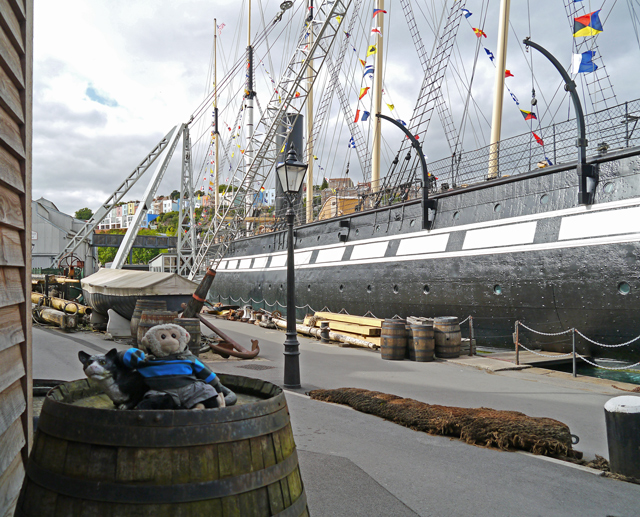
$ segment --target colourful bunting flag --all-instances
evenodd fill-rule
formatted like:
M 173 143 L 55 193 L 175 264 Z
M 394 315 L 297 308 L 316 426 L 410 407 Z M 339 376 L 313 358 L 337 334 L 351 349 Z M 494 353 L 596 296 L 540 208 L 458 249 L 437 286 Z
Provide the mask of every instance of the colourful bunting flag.
M 486 53 L 492 62 L 493 62 L 495 57 L 494 56 L 492 52 L 485 48 L 486 49 L 484 49 Z
M 395 107 L 394 104 L 387 104 L 387 105 L 391 112 L 392 111 L 393 111 Z
M 337 22 L 339 23 L 337 24 L 340 24 L 342 19 L 342 16 L 337 16 L 335 17 Z
M 507 69 L 506 71 L 505 69 L 505 78 L 511 77 L 515 77 L 514 76 L 511 72 L 511 71 Z
M 385 14 L 387 13 L 387 11 L 382 9 L 378 9 L 374 8 L 373 11 L 373 17 L 374 19 L 377 15 L 382 13 Z
M 487 38 L 487 35 L 481 30 L 477 28 L 472 28 L 477 37 L 479 38 L 483 36 L 486 38 Z
M 351 137 L 348 146 L 348 148 L 354 148 L 356 147 L 355 142 L 353 137 Z
M 534 137 L 536 141 L 539 145 L 544 145 L 543 139 L 539 137 L 536 133 L 532 132 L 532 134 Z
M 573 37 L 580 37 L 594 35 L 598 34 L 603 31 L 603 27 L 600 21 L 598 13 L 601 11 L 599 10 L 593 12 L 574 19 Z
M 593 72 L 599 67 L 593 62 L 596 52 L 591 50 L 580 54 L 573 54 L 572 61 L 572 74 L 583 73 L 588 73 Z
M 359 121 L 360 111 L 361 110 L 357 109 L 355 117 L 354 123 L 357 123 Z
M 366 88 L 361 88 L 360 92 L 359 99 L 360 100 L 365 96 L 370 88 L 371 87 L 364 87 Z
M 396 119 L 396 121 L 400 122 L 403 126 L 406 126 L 407 125 L 406 122 L 400 119 Z
M 381 34 L 381 32 L 380 27 L 374 27 L 376 28 L 372 28 L 371 31 L 372 34 Z
M 374 66 L 372 65 L 367 65 L 364 70 L 363 77 L 364 79 L 367 75 L 371 75 L 372 78 L 373 76 L 374 70 Z
M 359 60 L 363 67 L 367 66 L 366 65 L 366 61 L 362 59 L 359 59 Z
M 520 109 L 525 121 L 528 120 L 537 120 L 535 113 L 528 111 Z
M 218 34 L 221 35 L 222 30 L 226 25 L 224 23 L 217 25 L 218 30 Z
M 295 98 L 299 98 L 300 97 L 300 93 L 298 92 L 295 93 Z
M 369 119 L 370 113 L 371 112 L 365 111 L 364 111 L 362 116 L 361 121 L 364 122 Z
M 464 8 L 460 9 L 463 14 L 464 14 L 465 18 L 468 18 L 473 15 L 472 14 L 468 9 Z
M 367 57 L 376 53 L 376 46 L 374 45 L 372 45 L 368 47 L 367 53 Z

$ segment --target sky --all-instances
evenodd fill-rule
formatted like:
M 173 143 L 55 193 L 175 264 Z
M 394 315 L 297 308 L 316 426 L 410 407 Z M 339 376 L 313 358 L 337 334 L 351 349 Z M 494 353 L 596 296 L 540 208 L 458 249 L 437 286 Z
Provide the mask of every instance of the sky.
M 33 179 L 33 198 L 46 197 L 64 212 L 72 214 L 84 206 L 96 211 L 172 127 L 188 120 L 212 88 L 211 72 L 214 19 L 226 25 L 219 34 L 219 83 L 225 67 L 240 57 L 247 42 L 244 15 L 247 0 L 172 0 L 35 0 L 34 13 Z M 558 0 L 513 1 L 511 5 L 512 31 L 509 36 L 507 67 L 516 75 L 508 83 L 525 108 L 530 110 L 531 75 L 520 40 L 529 34 L 568 65 L 573 41 L 563 6 Z M 422 78 L 419 62 L 398 2 L 387 2 L 385 29 L 385 90 L 401 119 L 410 119 Z M 640 52 L 626 2 L 605 2 L 601 15 L 604 31 L 597 40 L 620 103 L 639 97 L 632 64 L 640 62 Z M 459 46 L 453 64 L 460 73 L 472 74 L 477 38 L 470 27 L 482 27 L 488 37 L 481 42 L 496 53 L 498 4 L 472 0 L 465 3 L 474 16 L 462 20 L 458 35 Z M 262 48 L 255 51 L 261 63 L 257 91 L 264 107 L 272 94 L 265 69 L 277 80 L 299 30 L 304 3 L 298 0 L 273 32 L 270 61 Z M 483 115 L 476 114 L 476 127 L 466 129 L 465 149 L 487 144 L 488 126 L 481 116 L 490 119 L 494 80 L 493 67 L 480 48 L 472 91 Z M 338 128 L 343 125 L 337 99 L 329 110 L 325 133 L 316 151 L 325 176 L 343 175 L 348 134 Z M 546 112 L 545 102 L 551 103 L 551 112 L 566 119 L 566 93 L 554 95 L 560 83 L 558 73 L 538 55 L 533 58 L 541 112 Z M 446 156 L 448 150 L 436 121 L 422 144 L 430 160 Z M 456 122 L 461 119 L 465 100 L 451 68 L 445 91 Z M 426 47 L 430 50 L 434 40 L 428 25 L 434 19 L 424 1 L 413 2 L 417 22 Z M 270 21 L 278 11 L 279 0 L 253 1 L 253 34 L 260 30 L 263 16 Z M 222 95 L 219 106 L 229 106 L 221 118 L 230 126 L 241 95 L 241 77 Z M 205 116 L 192 127 L 196 160 L 203 161 L 210 119 L 205 109 Z M 521 117 L 505 99 L 504 135 L 527 132 Z M 168 194 L 179 187 L 179 155 L 177 151 L 157 194 Z M 359 73 L 344 71 L 341 78 L 354 112 L 361 80 Z M 390 161 L 402 137 L 385 127 L 386 148 L 383 160 Z M 366 38 L 353 37 L 357 52 L 349 48 L 346 61 L 355 62 L 367 44 Z M 145 187 L 143 178 L 124 199 L 139 199 Z M 368 33 L 372 17 L 366 15 L 358 25 L 362 33 Z M 326 87 L 326 74 L 318 79 L 319 91 Z M 589 4 L 588 11 L 602 8 L 602 2 Z M 371 9 L 371 1 L 362 1 L 364 11 Z M 357 181 L 359 172 L 355 165 L 352 174 Z M 316 104 L 320 102 L 321 93 L 315 95 Z M 344 158 L 334 151 L 343 150 Z

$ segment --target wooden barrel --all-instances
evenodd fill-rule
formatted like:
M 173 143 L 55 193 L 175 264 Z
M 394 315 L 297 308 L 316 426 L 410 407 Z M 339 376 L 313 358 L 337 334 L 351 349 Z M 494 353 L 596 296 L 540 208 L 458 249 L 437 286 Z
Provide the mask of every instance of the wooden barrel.
M 136 301 L 135 308 L 130 323 L 131 335 L 136 345 L 137 341 L 137 331 L 141 315 L 144 310 L 167 310 L 167 306 L 166 301 L 142 299 Z
M 460 356 L 461 340 L 461 335 L 460 328 L 457 317 L 439 317 L 434 319 L 433 325 L 435 346 L 435 356 L 441 358 L 455 358 Z
M 428 362 L 434 360 L 434 348 L 435 344 L 434 339 L 434 328 L 432 324 L 411 324 L 412 340 L 409 346 L 410 349 L 413 349 L 416 362 Z
M 193 355 L 198 356 L 200 352 L 201 344 L 201 333 L 200 320 L 197 318 L 177 318 L 172 322 L 185 328 L 190 335 L 190 339 L 188 345 L 189 349 Z
M 170 516 L 176 515 L 309 516 L 286 400 L 282 388 L 261 380 L 220 374 L 221 382 L 238 394 L 238 405 L 220 409 L 161 411 L 114 410 L 112 402 L 86 379 L 63 384 L 50 392 L 44 402 L 16 513 L 21 516 L 44 516 L 101 515 L 120 516 L 147 515 Z
M 141 316 L 137 331 L 137 344 L 140 345 L 143 337 L 150 328 L 157 325 L 168 324 L 173 324 L 175 319 L 178 317 L 178 313 L 173 311 L 149 310 L 144 310 L 141 314 Z
M 416 361 L 415 350 L 413 346 L 413 342 L 412 325 L 407 323 L 405 326 L 407 340 L 407 344 L 405 352 L 405 358 L 406 358 L 412 361 Z
M 406 320 L 402 319 L 385 319 L 381 327 L 381 358 L 387 360 L 402 360 L 405 358 L 407 346 Z

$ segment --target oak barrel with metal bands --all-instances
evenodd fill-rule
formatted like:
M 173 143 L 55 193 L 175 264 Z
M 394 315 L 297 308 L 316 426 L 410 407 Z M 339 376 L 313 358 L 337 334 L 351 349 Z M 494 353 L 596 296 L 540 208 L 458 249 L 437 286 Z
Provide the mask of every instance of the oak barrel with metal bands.
M 137 342 L 137 332 L 142 310 L 167 310 L 167 306 L 166 301 L 138 299 L 136 302 L 135 308 L 130 323 L 131 336 L 136 344 Z
M 428 362 L 434 360 L 434 349 L 435 345 L 434 336 L 434 328 L 432 324 L 412 324 L 411 326 L 412 340 L 408 347 L 413 350 L 413 354 L 416 362 Z
M 183 327 L 189 333 L 190 337 L 188 344 L 188 348 L 193 355 L 199 356 L 201 345 L 201 333 L 200 320 L 197 318 L 177 318 L 172 322 L 175 324 Z
M 407 352 L 407 341 L 406 320 L 402 319 L 385 319 L 381 326 L 381 357 L 385 360 L 404 360 Z
M 178 313 L 174 311 L 150 310 L 143 310 L 137 330 L 137 344 L 140 345 L 142 339 L 150 328 L 158 325 L 173 324 L 175 319 L 178 317 Z
M 433 329 L 434 329 L 435 352 L 435 356 L 441 358 L 456 358 L 460 356 L 461 342 L 461 332 L 457 317 L 439 317 L 434 319 Z
M 59 385 L 49 393 L 44 402 L 16 513 L 23 516 L 51 516 L 93 515 L 117 517 L 135 515 L 172 516 L 176 515 L 203 516 L 308 516 L 308 510 L 285 396 L 281 388 L 263 380 L 220 374 L 221 382 L 237 393 L 260 398 L 255 401 L 220 409 L 147 411 L 106 409 L 88 406 L 98 399 L 105 404 L 99 389 L 86 379 Z

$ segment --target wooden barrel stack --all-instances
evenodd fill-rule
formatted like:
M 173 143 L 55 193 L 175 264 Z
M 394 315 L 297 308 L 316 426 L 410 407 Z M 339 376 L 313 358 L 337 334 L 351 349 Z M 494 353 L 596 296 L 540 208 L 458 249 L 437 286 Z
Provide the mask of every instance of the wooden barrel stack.
M 189 333 L 190 337 L 188 348 L 193 355 L 198 356 L 200 352 L 201 344 L 201 333 L 200 320 L 197 318 L 177 318 L 172 322 L 175 324 L 183 327 Z
M 411 332 L 412 338 L 408 348 L 413 351 L 413 357 L 416 362 L 428 362 L 434 360 L 434 348 L 435 344 L 434 339 L 434 328 L 432 324 L 411 324 Z
M 226 408 L 195 411 L 115 411 L 110 401 L 86 379 L 60 385 L 50 392 L 44 402 L 16 513 L 22 516 L 65 515 L 109 515 L 125 517 L 135 515 L 215 515 L 220 516 L 243 515 L 276 515 L 309 516 L 287 405 L 282 389 L 266 381 L 220 374 L 221 382 L 237 393 L 260 398 L 255 401 Z M 111 410 L 95 407 L 107 403 L 111 404 Z
M 404 360 L 407 352 L 407 341 L 406 320 L 402 319 L 385 319 L 381 327 L 381 357 L 385 360 Z
M 174 311 L 158 310 L 143 310 L 141 314 L 140 320 L 137 331 L 137 343 L 139 347 L 143 337 L 150 328 L 157 325 L 169 324 L 173 324 L 175 319 L 178 317 L 178 313 Z
M 457 317 L 436 317 L 433 325 L 435 345 L 435 356 L 441 358 L 456 358 L 460 356 L 461 340 L 461 332 Z
M 137 341 L 137 332 L 140 320 L 141 314 L 144 310 L 167 310 L 167 306 L 166 301 L 154 300 L 140 299 L 136 301 L 135 308 L 130 323 L 131 335 L 136 345 Z

